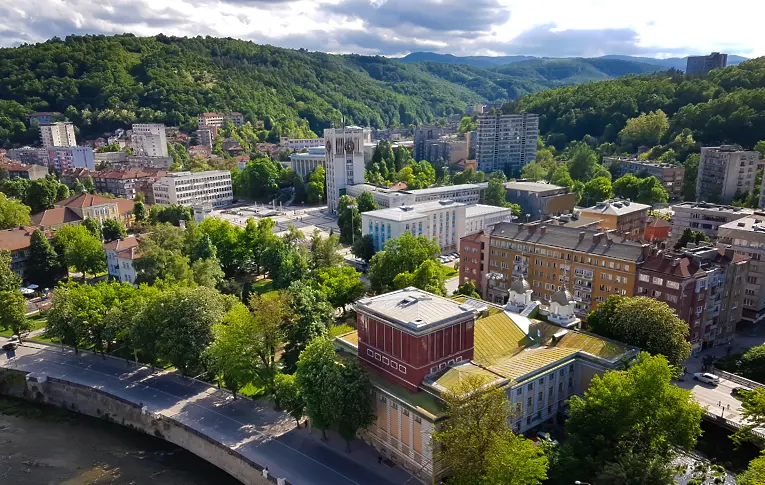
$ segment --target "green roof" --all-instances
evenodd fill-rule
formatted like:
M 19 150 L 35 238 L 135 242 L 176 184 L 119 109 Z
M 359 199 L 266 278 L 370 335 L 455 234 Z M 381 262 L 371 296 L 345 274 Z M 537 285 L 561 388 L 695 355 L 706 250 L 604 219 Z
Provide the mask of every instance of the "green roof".
M 468 361 L 461 364 L 452 366 L 434 382 L 434 385 L 442 389 L 449 389 L 456 385 L 469 376 L 476 376 L 481 378 L 485 384 L 492 383 L 499 380 L 504 380 L 503 376 Z
M 372 372 L 369 372 L 370 380 L 374 386 L 380 390 L 384 391 L 429 417 L 435 419 L 443 414 L 442 400 L 427 391 L 411 392 L 403 387 L 390 382 Z

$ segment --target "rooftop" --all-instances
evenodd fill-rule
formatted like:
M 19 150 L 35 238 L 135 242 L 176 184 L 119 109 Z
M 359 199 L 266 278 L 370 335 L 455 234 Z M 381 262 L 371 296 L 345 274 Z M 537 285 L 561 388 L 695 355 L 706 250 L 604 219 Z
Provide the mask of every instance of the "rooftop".
M 750 232 L 759 232 L 765 234 L 765 213 L 758 212 L 751 215 L 746 216 L 719 226 L 718 230 L 734 230 Z
M 649 271 L 679 278 L 688 278 L 698 274 L 703 275 L 711 267 L 738 263 L 748 260 L 746 256 L 739 254 L 726 255 L 725 249 L 712 246 L 701 246 L 690 248 L 684 248 L 678 251 L 669 250 L 649 256 L 642 264 L 641 271 Z
M 654 167 L 659 168 L 671 168 L 682 169 L 682 166 L 675 165 L 668 163 L 659 162 L 651 160 L 642 160 L 638 158 L 628 157 L 604 157 L 608 160 L 612 162 L 626 163 L 630 163 L 638 165 Z
M 443 186 L 412 190 L 406 191 L 412 194 L 418 195 L 437 194 L 447 192 L 466 190 L 476 190 L 488 188 L 488 182 L 483 183 L 469 184 L 462 184 L 447 186 Z
M 31 237 L 32 233 L 38 228 L 29 226 L 31 227 L 18 227 L 0 231 L 0 250 L 13 251 L 29 247 Z
M 597 203 L 595 206 L 581 209 L 580 213 L 585 214 L 614 215 L 619 216 L 650 209 L 651 205 L 641 204 L 627 200 L 613 199 Z
M 56 207 L 52 209 L 48 209 L 36 214 L 31 215 L 31 222 L 36 225 L 40 225 L 45 227 L 54 226 L 83 221 L 82 217 L 69 207 Z
M 539 182 L 517 181 L 513 181 L 505 183 L 505 188 L 508 190 L 515 190 L 531 192 L 542 192 L 557 191 L 565 188 L 563 187 L 546 183 Z
M 683 209 L 691 209 L 712 211 L 747 214 L 753 214 L 754 210 L 750 208 L 738 207 L 717 204 L 705 202 L 682 202 L 672 206 L 673 211 L 676 211 L 678 208 Z
M 130 236 L 122 239 L 120 239 L 106 243 L 103 246 L 105 250 L 113 250 L 119 252 L 130 248 L 137 247 L 139 243 L 138 239 L 134 236 Z
M 476 217 L 490 214 L 499 213 L 507 213 L 508 217 L 513 210 L 510 208 L 479 204 L 472 205 L 468 205 L 466 208 L 466 217 Z
M 112 204 L 116 203 L 116 199 L 110 199 L 102 196 L 84 193 L 81 193 L 55 203 L 56 207 L 80 208 L 85 207 L 90 207 L 102 205 Z
M 366 212 L 361 215 L 364 216 L 394 221 L 403 221 L 417 219 L 421 218 L 430 212 L 446 208 L 454 208 L 467 205 L 466 204 L 449 200 L 440 200 L 404 206 L 387 208 Z

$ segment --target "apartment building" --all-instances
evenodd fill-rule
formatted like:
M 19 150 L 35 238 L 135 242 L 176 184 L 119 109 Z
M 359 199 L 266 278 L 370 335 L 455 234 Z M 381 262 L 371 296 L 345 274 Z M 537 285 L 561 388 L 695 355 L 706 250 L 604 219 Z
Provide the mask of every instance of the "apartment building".
M 299 174 L 304 180 L 320 166 L 324 167 L 326 155 L 324 146 L 310 147 L 306 153 L 294 153 L 290 154 L 290 167 L 294 173 Z
M 108 274 L 109 280 L 112 280 L 134 284 L 137 276 L 133 263 L 135 260 L 140 259 L 139 242 L 135 236 L 131 236 L 123 239 L 112 241 L 103 245 L 106 254 Z
M 61 115 L 61 113 L 55 112 L 36 112 L 29 115 L 28 116 L 30 126 L 37 124 L 49 124 L 55 122 Z
M 521 181 L 514 181 L 505 183 L 506 193 L 506 201 L 520 205 L 522 214 L 524 218 L 528 215 L 529 221 L 542 220 L 555 216 L 573 213 L 576 202 L 576 194 L 570 193 L 568 188 L 545 183 Z
M 108 165 L 110 169 L 121 171 L 149 169 L 163 169 L 167 170 L 173 163 L 172 157 L 152 157 L 144 155 L 131 155 L 126 152 L 108 152 L 104 153 L 95 153 L 94 157 L 96 162 Z
M 706 245 L 697 247 L 691 243 L 690 247 L 679 250 L 652 251 L 651 255 L 644 260 L 639 270 L 636 295 L 649 297 L 667 303 L 689 327 L 689 339 L 694 353 L 712 347 L 729 344 L 735 333 L 736 325 L 742 318 L 745 294 L 744 286 L 748 277 L 749 257 L 735 253 L 731 247 L 719 248 Z
M 464 136 L 443 136 L 436 140 L 426 140 L 424 146 L 424 156 L 421 160 L 426 160 L 432 163 L 443 163 L 447 165 L 454 165 L 460 162 L 468 159 L 469 151 L 469 139 Z
M 717 52 L 713 52 L 709 55 L 701 56 L 688 56 L 687 61 L 686 74 L 696 75 L 701 74 L 705 74 L 714 69 L 719 69 L 727 67 L 727 54 Z
M 23 178 L 29 180 L 35 180 L 45 178 L 48 174 L 48 168 L 44 166 L 35 164 L 29 165 L 11 162 L 6 162 L 0 157 L 0 169 L 4 169 L 7 170 L 9 178 Z
M 30 226 L 28 227 L 16 227 L 5 230 L 0 230 L 0 251 L 6 251 L 10 252 L 11 260 L 10 268 L 26 282 L 28 281 L 27 268 L 27 263 L 29 256 L 29 248 L 32 234 L 39 227 Z M 48 238 L 52 237 L 52 233 L 46 231 L 45 234 Z M 32 280 L 31 283 L 36 283 Z
M 23 148 L 9 149 L 6 153 L 6 157 L 11 160 L 18 161 L 26 165 L 42 165 L 47 167 L 49 165 L 48 150 L 44 148 L 40 148 L 22 147 Z
M 67 146 L 69 147 L 52 147 L 47 149 L 48 155 L 48 161 L 49 167 L 60 173 L 66 170 L 78 168 L 86 168 L 91 170 L 95 170 L 95 157 L 92 147 Z
M 102 193 L 109 193 L 118 197 L 131 200 L 135 198 L 136 194 L 145 190 L 145 184 L 152 184 L 162 177 L 167 175 L 168 171 L 159 169 L 142 169 L 144 170 L 126 171 L 108 171 L 96 172 L 91 175 L 92 176 L 96 187 L 96 191 Z
M 760 157 L 759 152 L 742 150 L 734 146 L 726 145 L 716 147 L 702 147 L 699 165 L 696 192 L 696 201 L 728 204 L 733 200 L 746 194 L 754 188 L 755 176 Z
M 651 208 L 650 205 L 636 203 L 628 200 L 613 199 L 597 203 L 595 206 L 581 209 L 579 213 L 579 224 L 585 223 L 589 221 L 598 221 L 600 227 L 604 230 L 614 231 L 619 235 L 629 239 L 638 239 L 643 236 L 648 217 L 648 212 Z
M 153 188 L 155 204 L 168 205 L 176 204 L 188 206 L 196 205 L 208 202 L 214 207 L 226 206 L 233 204 L 233 193 L 231 172 L 223 170 L 216 171 L 190 172 L 175 172 L 169 173 L 154 183 Z
M 197 141 L 200 146 L 212 149 L 215 139 L 218 135 L 218 126 L 205 126 L 203 127 L 199 127 L 196 132 L 197 137 Z
M 325 152 L 326 188 L 328 207 L 329 213 L 336 213 L 340 196 L 346 194 L 348 187 L 364 183 L 365 177 L 364 145 L 371 142 L 371 131 L 357 126 L 350 126 L 342 128 L 332 128 L 324 130 Z
M 604 157 L 603 164 L 610 167 L 616 178 L 629 174 L 641 177 L 654 176 L 660 182 L 667 192 L 671 200 L 678 200 L 682 199 L 685 167 L 653 161 L 643 160 L 635 158 L 613 157 Z
M 279 146 L 295 151 L 312 148 L 310 147 L 324 146 L 325 142 L 325 138 L 315 138 L 295 139 L 281 136 Z M 367 140 L 367 141 L 371 141 L 371 131 Z
M 750 259 L 748 271 L 744 286 L 744 294 L 742 320 L 749 323 L 758 324 L 765 321 L 765 213 L 756 213 L 719 226 L 718 234 L 718 247 L 725 249 L 732 248 L 736 254 Z
M 719 227 L 730 222 L 752 215 L 755 212 L 749 208 L 735 207 L 731 206 L 714 204 L 705 202 L 683 202 L 671 207 L 674 213 L 671 220 L 673 237 L 677 238 L 682 234 L 685 229 L 690 229 L 703 232 L 713 240 L 717 239 Z
M 473 299 L 448 299 L 412 287 L 397 291 L 361 299 L 354 304 L 358 317 L 357 330 L 335 338 L 335 346 L 339 353 L 356 357 L 369 374 L 374 390 L 375 423 L 359 434 L 383 456 L 409 471 L 426 483 L 438 483 L 447 473 L 434 458 L 432 434 L 446 416 L 442 395 L 455 389 L 455 385 L 470 375 L 484 377 L 487 384 L 501 388 L 516 411 L 512 425 L 515 432 L 524 433 L 554 419 L 570 397 L 584 392 L 594 376 L 619 367 L 619 361 L 636 355 L 637 349 L 589 334 L 521 316 L 510 309 Z
M 244 122 L 244 118 L 242 114 L 238 112 L 220 113 L 209 112 L 198 114 L 197 119 L 198 123 L 198 127 L 222 127 L 225 121 L 230 120 L 236 126 L 241 126 Z
M 150 124 L 132 124 L 131 143 L 136 155 L 141 155 L 153 157 L 169 157 L 166 134 L 166 128 L 164 124 L 159 124 L 154 123 Z
M 53 122 L 55 123 L 42 124 L 39 126 L 40 130 L 40 135 L 43 148 L 60 147 L 73 147 L 77 145 L 75 136 L 74 125 L 70 122 Z
M 510 115 L 496 114 L 479 115 L 477 134 L 476 157 L 479 170 L 489 173 L 503 170 L 519 174 L 522 167 L 536 159 L 539 118 L 537 114 L 514 114 Z
M 477 244 L 473 242 L 466 255 L 464 247 L 461 252 L 461 267 L 465 256 L 471 258 L 470 267 L 466 268 L 465 275 L 475 276 L 474 281 L 481 281 L 482 297 L 488 301 L 500 304 L 506 303 L 509 290 L 514 280 L 525 278 L 529 283 L 535 299 L 548 303 L 557 291 L 565 289 L 571 292 L 576 302 L 575 314 L 581 318 L 585 316 L 611 295 L 633 296 L 638 267 L 647 255 L 649 246 L 617 238 L 611 233 L 554 225 L 538 222 L 525 224 L 502 222 L 486 230 L 486 239 L 482 240 L 485 254 L 472 253 Z M 471 274 L 480 267 L 473 261 L 484 261 L 480 266 L 481 274 Z
M 428 125 L 415 128 L 414 139 L 414 143 L 413 156 L 416 161 L 426 160 L 433 161 L 428 158 L 428 148 L 429 144 L 438 141 L 439 138 L 447 134 L 447 130 L 445 128 L 437 126 L 426 126 Z

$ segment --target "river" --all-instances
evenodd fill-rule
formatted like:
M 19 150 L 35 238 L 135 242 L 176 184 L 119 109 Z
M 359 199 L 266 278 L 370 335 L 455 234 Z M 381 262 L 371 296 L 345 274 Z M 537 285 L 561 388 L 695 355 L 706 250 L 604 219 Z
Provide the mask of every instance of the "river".
M 160 439 L 111 423 L 51 407 L 31 404 L 23 401 L 0 397 L 0 484 L 53 485 L 242 485 L 234 478 L 192 454 Z

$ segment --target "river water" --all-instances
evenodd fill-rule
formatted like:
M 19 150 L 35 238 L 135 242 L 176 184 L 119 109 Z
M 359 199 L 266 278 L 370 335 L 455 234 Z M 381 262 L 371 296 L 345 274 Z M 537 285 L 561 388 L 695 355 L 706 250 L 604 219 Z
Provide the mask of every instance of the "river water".
M 192 454 L 160 439 L 131 430 L 115 424 L 50 407 L 33 405 L 22 401 L 0 397 L 0 484 L 53 485 L 242 485 L 237 480 Z

